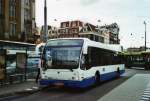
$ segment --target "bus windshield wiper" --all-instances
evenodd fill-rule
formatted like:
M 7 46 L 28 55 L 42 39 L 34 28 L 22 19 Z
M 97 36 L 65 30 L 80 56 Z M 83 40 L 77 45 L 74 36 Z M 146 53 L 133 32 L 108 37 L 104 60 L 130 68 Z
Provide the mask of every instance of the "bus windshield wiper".
M 70 69 L 71 72 L 73 72 L 73 69 Z

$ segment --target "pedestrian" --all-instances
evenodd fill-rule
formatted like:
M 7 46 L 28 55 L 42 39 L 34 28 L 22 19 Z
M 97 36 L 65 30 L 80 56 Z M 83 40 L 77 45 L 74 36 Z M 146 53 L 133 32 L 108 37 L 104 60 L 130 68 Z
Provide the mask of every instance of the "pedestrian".
M 38 64 L 38 70 L 36 78 L 36 82 L 37 84 L 40 76 L 40 74 L 41 63 L 41 59 L 40 57 Z

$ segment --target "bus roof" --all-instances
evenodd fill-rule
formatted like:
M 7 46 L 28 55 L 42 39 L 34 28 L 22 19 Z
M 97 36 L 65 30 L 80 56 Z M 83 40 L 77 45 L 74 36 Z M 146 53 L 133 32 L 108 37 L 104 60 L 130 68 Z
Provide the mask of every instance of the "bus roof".
M 89 39 L 84 39 L 85 44 L 87 44 L 87 46 L 95 47 L 100 48 L 107 50 L 118 52 L 122 52 L 123 49 L 121 45 L 117 44 L 108 44 L 99 42 L 93 41 Z
M 87 38 L 59 38 L 55 39 L 50 39 L 47 41 L 54 40 L 67 39 L 80 39 L 84 40 L 84 47 L 88 48 L 86 47 L 88 46 L 100 48 L 107 50 L 118 52 L 122 52 L 122 46 L 118 44 L 107 44 L 99 42 L 93 41 Z

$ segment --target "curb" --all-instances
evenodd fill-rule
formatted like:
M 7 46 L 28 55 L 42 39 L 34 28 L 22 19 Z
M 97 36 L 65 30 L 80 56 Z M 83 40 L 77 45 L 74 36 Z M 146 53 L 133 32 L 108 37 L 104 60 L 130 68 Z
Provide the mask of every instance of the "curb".
M 11 92 L 3 94 L 0 95 L 0 98 L 4 98 L 5 97 L 17 95 L 26 94 L 32 94 L 41 90 L 40 88 L 36 87 L 31 87 L 33 88 L 28 88 L 23 90 Z

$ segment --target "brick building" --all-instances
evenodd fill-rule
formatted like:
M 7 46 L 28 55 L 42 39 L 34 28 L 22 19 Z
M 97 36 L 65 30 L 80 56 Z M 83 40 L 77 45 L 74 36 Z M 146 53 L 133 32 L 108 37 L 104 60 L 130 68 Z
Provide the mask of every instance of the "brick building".
M 60 38 L 77 37 L 83 37 L 88 38 L 95 41 L 109 44 L 119 44 L 120 42 L 119 37 L 118 39 L 119 32 L 119 28 L 117 24 L 115 23 L 109 24 L 111 25 L 100 26 L 96 26 L 92 24 L 88 23 L 85 23 L 81 21 L 77 20 L 73 21 L 69 21 L 61 22 L 60 24 L 60 28 L 52 27 L 53 26 L 48 26 L 48 38 L 52 39 L 53 38 Z M 43 35 L 45 34 L 42 34 L 43 32 L 43 26 L 42 28 L 42 32 L 41 30 L 41 35 Z M 43 39 L 43 36 L 42 37 Z
M 79 34 L 81 30 L 84 25 L 83 26 L 83 22 L 77 20 L 75 21 L 71 21 L 61 22 L 59 32 L 59 36 L 57 37 L 79 37 Z
M 105 37 L 108 36 L 103 34 L 105 33 L 101 33 L 97 28 L 96 26 L 89 23 L 85 23 L 81 21 L 77 20 L 73 21 L 71 21 L 61 22 L 58 36 L 56 37 L 62 37 L 60 38 L 65 37 L 85 37 L 95 41 L 106 43 L 107 43 L 109 42 L 105 41 L 109 39 Z

